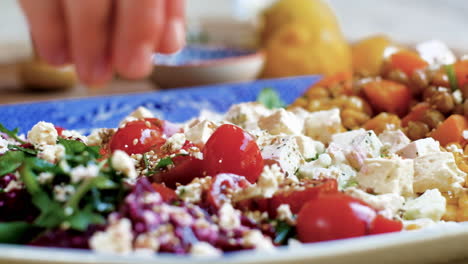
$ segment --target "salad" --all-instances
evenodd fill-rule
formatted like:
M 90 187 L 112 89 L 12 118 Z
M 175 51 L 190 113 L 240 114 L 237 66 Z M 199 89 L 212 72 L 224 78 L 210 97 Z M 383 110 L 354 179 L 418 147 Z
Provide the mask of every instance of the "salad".
M 302 244 L 395 232 L 406 232 L 454 221 L 465 221 L 467 199 L 466 184 L 467 169 L 465 151 L 468 127 L 466 118 L 455 109 L 461 104 L 456 98 L 466 85 L 460 74 L 464 61 L 454 62 L 448 66 L 425 62 L 417 53 L 390 56 L 391 72 L 409 70 L 400 66 L 417 65 L 414 72 L 436 71 L 446 75 L 449 81 L 435 89 L 437 96 L 423 96 L 434 84 L 434 78 L 416 94 L 410 87 L 415 84 L 395 80 L 385 72 L 377 76 L 358 73 L 344 73 L 326 78 L 312 87 L 292 105 L 286 107 L 272 89 L 263 89 L 257 101 L 234 105 L 224 114 L 203 111 L 197 118 L 178 124 L 156 118 L 145 108 L 139 107 L 114 128 L 98 128 L 88 135 L 40 121 L 24 135 L 0 125 L 0 243 L 22 244 L 35 246 L 90 249 L 97 252 L 124 254 L 146 254 L 169 253 L 199 256 L 218 256 L 226 252 L 242 250 L 274 250 L 276 246 Z M 453 108 L 443 110 L 436 99 L 439 93 L 449 94 L 454 102 Z M 401 56 L 415 58 L 419 63 L 394 63 Z M 415 130 L 414 126 L 426 126 L 425 133 Z M 439 119 L 431 119 L 437 111 Z

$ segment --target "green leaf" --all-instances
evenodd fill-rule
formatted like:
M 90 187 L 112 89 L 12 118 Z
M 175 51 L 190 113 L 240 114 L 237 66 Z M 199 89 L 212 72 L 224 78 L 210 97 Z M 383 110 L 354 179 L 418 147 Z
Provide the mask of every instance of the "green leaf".
M 449 81 L 452 91 L 459 89 L 458 85 L 457 76 L 456 78 L 455 68 L 453 64 L 449 65 L 445 65 L 445 69 L 448 76 Z
M 113 181 L 104 176 L 99 176 L 94 179 L 94 186 L 98 188 L 99 189 L 115 189 L 119 187 L 119 185 Z
M 172 159 L 169 157 L 164 157 L 166 158 L 161 158 L 156 166 L 156 169 L 163 169 L 169 166 L 169 165 L 173 165 L 174 164 Z
M 36 174 L 32 171 L 30 163 L 32 159 L 28 159 L 19 169 L 20 177 L 29 193 L 33 196 L 41 192 L 41 189 L 39 183 L 38 183 Z
M 14 130 L 10 130 L 5 127 L 1 124 L 0 125 L 0 132 L 2 132 L 6 134 L 11 138 L 15 139 L 18 142 L 22 144 L 26 144 L 26 142 L 20 139 L 17 135 L 19 130 L 16 127 Z
M 81 231 L 85 231 L 91 223 L 92 224 L 104 224 L 105 222 L 105 218 L 99 214 L 95 213 L 92 212 L 92 208 L 93 207 L 89 206 L 84 209 L 74 214 L 69 218 L 68 217 L 67 222 L 69 222 L 71 228 L 77 230 Z
M 280 98 L 276 91 L 270 88 L 264 88 L 260 93 L 257 98 L 257 101 L 261 103 L 266 107 L 270 109 L 285 107 L 285 104 Z
M 275 234 L 274 243 L 282 245 L 286 244 L 288 239 L 294 237 L 295 235 L 295 228 L 284 221 L 277 221 L 277 225 L 275 227 Z
M 19 243 L 27 241 L 27 237 L 28 238 L 32 237 L 34 233 L 36 233 L 37 228 L 30 224 L 26 222 L 4 222 L 0 224 L 0 243 Z
M 20 167 L 24 160 L 24 153 L 20 151 L 9 151 L 5 153 L 3 154 L 5 155 L 0 156 L 0 177 L 13 172 Z
M 7 149 L 14 150 L 18 150 L 31 155 L 36 156 L 38 152 L 38 151 L 33 149 L 25 148 L 15 145 L 11 145 L 10 143 L 7 147 L 9 148 Z
M 66 154 L 71 155 L 78 154 L 84 152 L 87 148 L 86 144 L 83 143 L 83 142 L 75 140 L 69 140 L 61 138 L 58 139 L 59 144 L 64 145 Z

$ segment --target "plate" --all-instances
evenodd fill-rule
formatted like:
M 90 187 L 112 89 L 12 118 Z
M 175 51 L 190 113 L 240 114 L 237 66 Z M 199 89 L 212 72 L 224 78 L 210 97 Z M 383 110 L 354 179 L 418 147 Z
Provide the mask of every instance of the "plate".
M 177 256 L 165 254 L 146 256 L 120 256 L 94 253 L 82 250 L 41 248 L 10 245 L 0 245 L 0 263 L 17 264 L 48 263 L 59 264 L 115 264 L 126 263 L 173 264 L 220 263 L 231 264 L 296 263 L 337 263 L 439 263 L 468 257 L 468 223 L 447 223 L 422 230 L 364 237 L 288 247 L 281 247 L 272 252 L 256 251 L 246 251 L 226 254 L 222 257 L 211 259 L 195 258 L 188 256 Z M 117 126 L 118 122 L 135 108 L 144 105 L 159 117 L 175 122 L 181 122 L 197 115 L 203 109 L 221 112 L 226 111 L 231 104 L 255 100 L 256 96 L 263 88 L 268 87 L 275 89 L 286 103 L 290 103 L 304 92 L 308 87 L 319 79 L 316 75 L 291 78 L 264 80 L 248 83 L 229 84 L 127 95 L 43 102 L 37 103 L 0 106 L 0 122 L 10 128 L 18 127 L 23 134 L 38 121 L 45 120 L 66 128 L 89 132 L 92 128 Z

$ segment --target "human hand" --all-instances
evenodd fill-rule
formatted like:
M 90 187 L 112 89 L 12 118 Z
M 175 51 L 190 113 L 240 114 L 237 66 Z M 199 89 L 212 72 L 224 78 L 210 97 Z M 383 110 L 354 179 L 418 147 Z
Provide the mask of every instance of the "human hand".
M 51 65 L 58 66 L 69 63 L 73 63 L 80 78 L 84 83 L 91 85 L 98 85 L 103 84 L 110 80 L 115 72 L 123 77 L 133 79 L 144 77 L 152 71 L 152 52 L 171 53 L 181 48 L 185 43 L 184 0 L 39 0 L 19 0 L 27 18 L 36 51 L 41 58 Z

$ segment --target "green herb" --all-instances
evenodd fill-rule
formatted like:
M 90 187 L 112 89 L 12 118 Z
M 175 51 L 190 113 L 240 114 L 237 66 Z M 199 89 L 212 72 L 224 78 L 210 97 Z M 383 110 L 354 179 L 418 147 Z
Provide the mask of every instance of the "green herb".
M 270 109 L 279 108 L 281 108 L 285 106 L 285 104 L 280 98 L 276 91 L 270 88 L 264 88 L 259 94 L 257 98 L 257 101 L 261 103 L 266 107 Z
M 169 165 L 173 165 L 174 164 L 172 159 L 169 157 L 164 157 L 166 158 L 161 158 L 156 166 L 156 169 L 163 169 L 169 166 Z
M 354 178 L 351 178 L 349 179 L 343 184 L 341 189 L 347 189 L 345 188 L 355 187 L 359 185 L 358 181 Z
M 81 231 L 85 231 L 91 223 L 92 224 L 104 224 L 105 222 L 105 218 L 99 214 L 95 213 L 93 213 L 93 206 L 89 206 L 84 209 L 71 216 L 67 221 L 69 223 L 71 228 L 77 230 Z
M 287 240 L 295 236 L 295 228 L 284 221 L 277 221 L 277 223 L 275 227 L 275 234 L 274 243 L 279 245 L 283 245 L 287 244 Z
M 36 234 L 37 228 L 31 224 L 24 222 L 19 221 L 17 222 L 6 222 L 0 223 L 0 243 L 20 243 L 25 242 Z
M 0 125 L 0 132 L 2 132 L 6 134 L 11 138 L 15 139 L 18 142 L 22 144 L 26 144 L 26 142 L 20 139 L 17 135 L 19 131 L 18 128 L 16 128 L 13 130 L 9 130 L 1 124 Z
M 320 155 L 319 153 L 316 153 L 315 157 L 304 160 L 307 162 L 309 162 L 313 161 L 318 160 L 318 159 Z
M 455 69 L 453 64 L 449 65 L 445 65 L 445 69 L 449 80 L 450 86 L 453 92 L 454 91 L 458 89 L 459 89 L 458 84 L 457 78 L 456 76 Z
M 37 151 L 37 150 L 26 148 L 15 145 L 8 144 L 8 149 L 13 150 L 17 150 L 22 151 L 26 153 L 31 155 L 36 156 L 38 152 Z
M 24 160 L 24 153 L 20 151 L 9 151 L 5 153 L 3 154 L 5 155 L 0 156 L 0 177 L 13 172 L 20 167 Z

